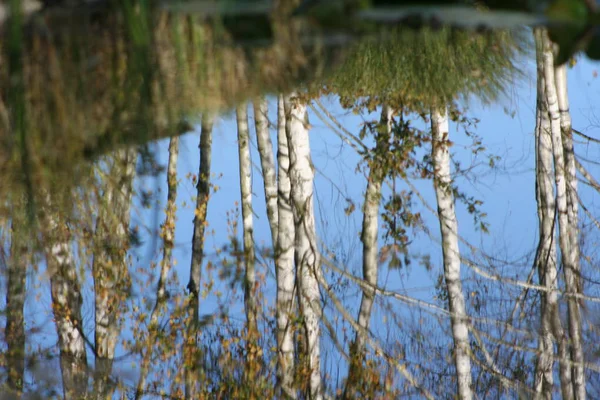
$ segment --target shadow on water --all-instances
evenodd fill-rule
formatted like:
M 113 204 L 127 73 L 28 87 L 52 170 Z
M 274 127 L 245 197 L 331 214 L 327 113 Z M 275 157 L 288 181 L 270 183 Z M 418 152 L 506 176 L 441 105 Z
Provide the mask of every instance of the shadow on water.
M 50 176 L 69 176 L 87 160 L 92 160 L 118 147 L 143 144 L 154 139 L 176 135 L 189 131 L 200 112 L 217 112 L 228 109 L 240 101 L 263 93 L 288 90 L 301 81 L 307 81 L 320 75 L 328 58 L 325 47 L 300 45 L 298 37 L 284 31 L 275 39 L 266 36 L 259 45 L 236 45 L 234 34 L 242 35 L 247 42 L 257 41 L 247 33 L 250 20 L 241 25 L 229 18 L 204 17 L 178 12 L 168 12 L 142 2 L 137 3 L 123 2 L 116 6 L 103 3 L 66 9 L 53 8 L 25 19 L 17 14 L 3 25 L 2 58 L 0 69 L 0 123 L 1 135 L 0 171 L 4 187 L 38 186 Z M 271 27 L 283 31 L 283 24 L 278 28 L 263 15 L 258 17 L 260 33 L 271 34 Z M 232 33 L 226 28 L 232 24 L 242 31 Z

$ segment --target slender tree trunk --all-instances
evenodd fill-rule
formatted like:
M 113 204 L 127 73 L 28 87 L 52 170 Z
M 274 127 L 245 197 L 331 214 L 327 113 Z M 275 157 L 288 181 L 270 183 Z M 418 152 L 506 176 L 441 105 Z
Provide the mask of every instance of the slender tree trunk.
M 579 294 L 583 294 L 583 281 L 580 260 L 578 205 L 579 200 L 577 186 L 576 168 L 571 121 L 568 99 L 566 65 L 556 67 L 556 77 L 557 95 L 561 120 L 561 133 L 565 163 L 565 178 L 566 182 L 569 240 L 572 253 L 571 257 L 575 262 L 573 269 L 574 290 Z M 586 398 L 585 377 L 583 348 L 580 344 L 573 347 L 573 360 L 579 364 L 574 367 L 574 389 L 578 399 Z M 584 301 L 575 300 L 578 309 L 573 311 L 576 316 L 573 321 L 581 327 L 580 306 L 584 307 Z M 578 334 L 581 343 L 581 328 L 577 328 Z
M 79 400 L 85 397 L 87 390 L 87 359 L 83 334 L 81 311 L 82 299 L 79 280 L 76 269 L 76 264 L 70 248 L 70 235 L 69 228 L 64 221 L 59 218 L 59 213 L 53 213 L 51 204 L 47 201 L 43 223 L 45 228 L 43 237 L 45 249 L 47 269 L 50 276 L 52 307 L 57 330 L 64 397 L 67 400 Z
M 452 314 L 451 322 L 454 344 L 454 354 L 458 384 L 458 399 L 467 400 L 473 397 L 471 386 L 471 371 L 469 333 L 465 302 L 460 275 L 461 266 L 458 241 L 458 226 L 451 183 L 450 158 L 447 144 L 449 127 L 447 113 L 446 111 L 433 110 L 431 115 L 432 137 L 432 157 L 434 168 L 434 180 L 443 250 L 444 275 L 449 299 L 449 309 Z
M 320 318 L 322 313 L 320 301 L 320 291 L 317 274 L 322 274 L 317 241 L 313 200 L 314 170 L 311 159 L 310 150 L 308 117 L 306 106 L 292 95 L 286 102 L 286 133 L 288 141 L 290 160 L 290 166 L 289 171 L 291 186 L 292 209 L 294 214 L 295 236 L 295 263 L 297 267 L 299 286 L 300 311 L 303 318 L 306 335 L 306 342 L 307 360 L 310 373 L 308 398 L 315 400 L 323 398 L 323 392 L 320 368 Z
M 166 290 L 166 284 L 172 264 L 172 251 L 174 243 L 176 214 L 177 208 L 176 204 L 177 194 L 177 164 L 179 149 L 179 137 L 174 137 L 170 139 L 169 148 L 169 154 L 167 172 L 167 183 L 168 189 L 165 221 L 163 225 L 161 234 L 163 241 L 163 255 L 160 267 L 160 274 L 157 287 L 157 295 L 155 305 L 151 314 L 149 328 L 149 333 L 145 352 L 142 359 L 140 370 L 140 377 L 138 381 L 136 392 L 136 400 L 143 396 L 146 386 L 146 380 L 152 357 L 152 350 L 158 335 L 159 323 L 159 319 L 165 309 L 167 297 Z
M 569 234 L 574 259 L 580 260 L 579 236 L 578 213 L 578 197 L 576 167 L 571 119 L 569 107 L 567 84 L 567 72 L 566 65 L 562 65 L 555 68 L 555 75 L 558 103 L 560 116 L 560 120 L 565 166 L 565 170 L 567 193 L 568 216 L 570 227 Z M 575 273 L 577 282 L 581 281 L 581 271 L 577 270 Z M 582 293 L 582 286 L 579 282 L 577 286 L 579 292 Z M 579 261 L 577 265 L 579 268 Z
M 278 382 L 282 392 L 282 396 L 293 399 L 297 398 L 296 391 L 293 387 L 294 359 L 294 347 L 292 321 L 295 310 L 294 298 L 295 286 L 294 247 L 295 230 L 291 199 L 291 186 L 289 172 L 289 150 L 286 132 L 286 116 L 283 97 L 279 95 L 278 102 L 278 125 L 277 129 L 278 151 L 278 191 L 277 204 L 278 208 L 277 233 L 277 241 L 275 253 L 277 288 L 276 310 L 277 318 L 277 326 L 278 366 L 277 370 Z
M 363 279 L 372 286 L 377 286 L 378 270 L 378 222 L 382 183 L 385 176 L 374 160 L 370 168 L 363 210 L 362 234 L 361 238 L 363 245 Z M 350 365 L 344 394 L 344 398 L 353 398 L 357 396 L 356 390 L 360 388 L 360 380 L 366 348 L 363 336 L 357 331 L 355 339 L 350 348 Z M 374 290 L 363 288 L 358 318 L 358 324 L 364 332 L 368 332 L 375 295 Z M 380 124 L 386 131 L 375 139 L 377 143 L 375 153 L 389 143 L 392 125 L 392 109 L 384 104 L 381 115 Z
M 580 274 L 577 245 L 571 241 L 573 228 L 570 223 L 569 218 L 567 186 L 567 177 L 561 127 L 561 115 L 558 101 L 555 75 L 553 51 L 551 42 L 546 37 L 544 49 L 544 62 L 545 84 L 548 112 L 550 117 L 557 205 L 559 226 L 559 240 L 567 294 L 575 294 L 579 292 L 577 285 Z M 571 360 L 576 364 L 573 368 L 573 386 L 576 399 L 582 399 L 586 397 L 584 362 L 581 333 L 581 321 L 579 303 L 575 297 L 568 297 L 567 303 L 568 307 L 568 315 L 569 331 L 571 342 Z M 566 87 L 560 89 L 565 91 Z
M 583 294 L 583 287 L 580 263 L 579 227 L 578 216 L 578 206 L 579 202 L 577 186 L 577 172 L 574 149 L 573 136 L 568 96 L 567 83 L 567 72 L 566 65 L 562 65 L 555 68 L 555 76 L 560 117 L 563 148 L 564 153 L 567 196 L 567 201 L 569 226 L 569 235 L 574 259 L 577 260 L 577 265 L 578 269 L 574 272 L 578 293 Z M 581 302 L 583 308 L 583 299 Z
M 577 170 L 574 149 L 573 136 L 568 96 L 567 83 L 567 70 L 566 65 L 562 65 L 555 68 L 555 74 L 557 93 L 557 97 L 559 108 L 564 156 L 566 169 L 565 170 L 567 195 L 567 200 L 569 227 L 569 234 L 573 258 L 578 261 L 576 265 L 577 269 L 574 272 L 577 290 L 581 295 L 583 292 L 583 284 L 582 273 L 580 263 L 580 255 L 578 209 L 579 202 L 577 185 Z M 581 299 L 581 307 L 585 306 L 584 301 Z
M 252 391 L 251 397 L 257 396 L 252 389 L 258 364 L 257 353 L 257 335 L 258 335 L 255 264 L 255 257 L 253 231 L 252 186 L 252 177 L 250 153 L 250 143 L 247 108 L 249 106 L 245 103 L 236 109 L 236 114 L 238 137 L 239 167 L 241 202 L 243 225 L 243 246 L 245 272 L 244 281 L 244 301 L 247 324 L 245 379 L 247 387 Z
M 22 228 L 23 220 L 18 215 L 18 210 L 13 210 L 13 218 L 11 222 L 11 240 L 10 257 L 7 272 L 6 317 L 5 335 L 7 344 L 6 360 L 7 364 L 7 380 L 8 388 L 16 398 L 21 396 L 23 389 L 23 383 L 25 368 L 25 336 L 24 307 L 26 292 L 26 276 L 28 263 L 27 259 L 28 249 L 26 233 Z
M 546 99 L 543 55 L 544 39 L 544 32 L 540 29 L 535 30 L 537 62 L 537 76 L 536 147 L 536 195 L 538 206 L 538 212 L 540 235 L 535 262 L 537 266 L 540 283 L 548 289 L 547 293 L 542 293 L 541 316 L 541 336 L 538 346 L 540 353 L 536 364 L 535 391 L 537 399 L 551 399 L 554 383 L 553 375 L 554 345 L 553 339 L 557 341 L 559 361 L 559 377 L 561 384 L 562 398 L 567 400 L 573 398 L 568 338 L 565 335 L 560 318 L 557 293 L 558 285 L 557 258 L 555 236 L 556 208 L 553 179 L 553 163 L 551 129 Z
M 574 259 L 578 260 L 578 269 L 575 273 L 576 286 L 579 294 L 583 294 L 583 284 L 581 267 L 579 263 L 580 257 L 578 207 L 579 202 L 577 185 L 577 170 L 574 149 L 573 136 L 567 89 L 567 74 L 566 65 L 556 67 L 556 77 L 557 95 L 561 120 L 561 127 L 564 155 L 566 168 L 565 172 L 567 185 L 567 197 L 568 213 L 570 228 L 569 227 L 570 238 Z M 584 307 L 584 303 L 581 299 L 581 306 Z
M 539 40 L 539 28 L 534 32 L 536 44 L 537 80 L 536 120 L 535 135 L 536 197 L 539 227 L 539 238 L 535 261 L 540 284 L 551 290 L 556 283 L 556 251 L 554 245 L 554 210 L 552 206 L 554 202 L 553 186 L 551 181 L 552 165 L 551 141 L 545 130 L 549 127 L 549 121 L 545 101 L 542 54 L 543 43 Z M 540 337 L 538 341 L 538 355 L 536 366 L 534 384 L 535 395 L 537 400 L 547 399 L 551 400 L 554 381 L 553 372 L 554 358 L 554 347 L 551 316 L 553 311 L 551 302 L 556 299 L 555 294 L 551 292 L 541 292 L 541 322 Z
M 106 180 L 101 204 L 96 224 L 94 258 L 92 267 L 94 282 L 95 306 L 95 328 L 96 368 L 94 380 L 94 393 L 98 399 L 110 398 L 115 386 L 110 383 L 114 354 L 121 328 L 121 317 L 129 286 L 129 278 L 127 262 L 127 253 L 129 246 L 129 226 L 132 195 L 132 187 L 137 158 L 137 149 L 119 150 L 114 156 Z
M 254 101 L 254 109 L 255 127 L 257 139 L 257 145 L 261 161 L 262 173 L 264 184 L 265 197 L 267 210 L 267 215 L 270 226 L 272 238 L 272 244 L 274 248 L 276 247 L 278 232 L 278 204 L 277 182 L 272 142 L 270 135 L 268 116 L 268 104 L 265 98 Z
M 200 284 L 201 278 L 201 271 L 204 253 L 204 238 L 208 203 L 210 192 L 211 159 L 212 143 L 212 134 L 214 118 L 209 114 L 205 114 L 202 119 L 200 142 L 199 146 L 200 152 L 200 162 L 197 189 L 197 194 L 192 245 L 192 253 L 190 271 L 190 277 L 187 287 L 189 291 L 188 318 L 186 337 L 186 343 L 184 348 L 185 356 L 185 397 L 189 399 L 197 398 L 197 385 L 200 378 L 198 369 L 199 357 L 196 339 L 198 333 Z

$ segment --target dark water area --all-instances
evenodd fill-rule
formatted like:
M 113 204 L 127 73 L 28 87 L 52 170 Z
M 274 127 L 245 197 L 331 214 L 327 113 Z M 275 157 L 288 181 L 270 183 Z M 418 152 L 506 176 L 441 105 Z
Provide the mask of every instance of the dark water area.
M 407 81 L 414 78 L 413 71 L 399 77 L 392 71 L 395 62 L 418 64 L 413 55 L 430 40 L 437 41 L 437 46 L 453 47 L 467 36 L 474 36 L 481 43 L 504 43 L 499 37 L 524 26 L 555 22 L 545 13 L 534 12 L 524 4 L 491 2 L 496 9 L 483 11 L 461 2 L 429 2 L 420 4 L 398 1 L 357 1 L 323 2 L 307 0 L 299 5 L 291 1 L 239 1 L 121 2 L 117 1 L 69 2 L 38 2 L 28 0 L 23 3 L 23 12 L 9 19 L 11 7 L 21 2 L 4 2 L 0 13 L 2 28 L 2 63 L 0 67 L 2 151 L 0 155 L 0 170 L 4 174 L 19 168 L 11 164 L 15 162 L 29 175 L 37 168 L 57 169 L 95 158 L 117 147 L 143 144 L 157 138 L 173 136 L 188 131 L 202 112 L 220 113 L 243 101 L 263 95 L 281 93 L 300 87 L 316 94 L 324 90 L 331 93 L 383 96 L 381 80 Z M 415 46 L 411 54 L 375 63 L 365 57 L 384 48 L 406 48 L 408 41 Z M 429 78 L 437 72 L 434 67 L 417 78 L 421 83 L 431 81 L 430 87 L 404 90 L 412 98 L 428 98 L 439 81 Z M 443 98 L 465 89 L 462 83 L 453 88 L 441 88 Z M 475 75 L 482 73 L 476 59 L 464 65 Z M 513 50 L 503 46 L 497 54 L 504 56 Z

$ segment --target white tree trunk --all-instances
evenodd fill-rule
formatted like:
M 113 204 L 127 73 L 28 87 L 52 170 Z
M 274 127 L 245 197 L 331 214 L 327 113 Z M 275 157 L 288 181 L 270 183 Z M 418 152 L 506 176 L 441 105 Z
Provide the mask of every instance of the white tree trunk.
M 278 384 L 281 388 L 283 396 L 293 399 L 297 398 L 296 391 L 293 387 L 294 363 L 294 350 L 293 331 L 291 326 L 295 311 L 295 279 L 294 256 L 294 242 L 295 232 L 291 198 L 291 186 L 289 172 L 289 151 L 286 133 L 286 116 L 283 97 L 278 96 L 278 121 L 277 132 L 278 150 L 277 154 L 278 160 L 278 191 L 277 204 L 278 208 L 277 233 L 277 241 L 275 249 L 275 255 L 277 288 L 276 311 L 277 316 L 278 376 Z
M 537 76 L 537 97 L 535 137 L 536 195 L 539 229 L 539 239 L 536 254 L 535 263 L 538 273 L 540 284 L 550 289 L 556 284 L 556 252 L 553 240 L 554 215 L 554 193 L 551 179 L 552 175 L 552 163 L 551 140 L 546 130 L 550 126 L 545 101 L 542 52 L 543 43 L 539 36 L 539 29 L 535 29 Z M 551 292 L 541 293 L 542 301 L 540 306 L 541 314 L 541 322 L 540 337 L 538 341 L 538 356 L 536 364 L 534 383 L 535 396 L 537 400 L 547 399 L 551 400 L 554 381 L 553 375 L 554 355 L 554 346 L 551 320 L 553 300 L 556 300 L 556 295 Z
M 191 294 L 197 297 L 200 287 L 201 271 L 203 256 L 205 224 L 207 212 L 208 200 L 210 192 L 211 159 L 212 143 L 212 133 L 214 120 L 214 116 L 206 114 L 202 119 L 199 149 L 200 149 L 200 157 L 199 174 L 197 178 L 197 187 L 196 205 L 194 221 L 194 230 L 192 244 L 192 256 L 189 281 L 187 287 Z
M 377 286 L 378 270 L 378 223 L 382 183 L 385 177 L 383 172 L 374 162 L 370 169 L 365 196 L 361 238 L 363 245 L 363 279 L 372 286 Z M 359 382 L 365 350 L 365 343 L 364 336 L 357 332 L 354 342 L 351 346 L 350 353 L 350 363 L 344 398 L 356 398 L 356 386 Z M 374 289 L 363 288 L 357 323 L 364 332 L 368 332 L 375 295 Z M 381 114 L 380 125 L 385 126 L 387 132 L 380 138 L 376 138 L 377 143 L 382 140 L 389 142 L 392 126 L 392 109 L 384 104 Z M 381 145 L 377 144 L 375 152 Z
M 253 235 L 252 185 L 252 177 L 250 153 L 250 142 L 248 121 L 247 104 L 245 103 L 236 109 L 236 114 L 238 137 L 239 167 L 240 187 L 241 202 L 243 225 L 243 252 L 244 256 L 243 261 L 245 269 L 244 284 L 244 301 L 247 324 L 247 336 L 246 340 L 247 354 L 247 364 L 252 363 L 255 356 L 256 338 L 258 333 L 257 318 L 256 282 L 255 269 L 255 255 Z M 252 377 L 246 375 L 247 379 Z
M 265 98 L 262 98 L 253 102 L 254 108 L 255 129 L 257 138 L 257 145 L 261 161 L 262 173 L 267 211 L 267 215 L 269 222 L 271 231 L 273 248 L 275 249 L 278 235 L 278 199 L 276 174 L 273 147 L 270 135 L 268 116 L 268 104 Z
M 176 214 L 177 182 L 177 164 L 179 148 L 179 137 L 174 137 L 170 139 L 169 148 L 169 154 L 167 172 L 167 183 L 168 189 L 165 221 L 161 230 L 161 234 L 163 241 L 163 255 L 160 267 L 160 274 L 157 287 L 155 305 L 151 313 L 148 337 L 144 347 L 146 348 L 142 360 L 140 368 L 140 375 L 137 386 L 135 399 L 138 399 L 142 397 L 145 391 L 148 372 L 158 331 L 159 316 L 164 312 L 166 299 L 166 284 L 172 263 L 172 251 L 174 243 Z
M 458 241 L 458 226 L 451 184 L 450 156 L 447 143 L 448 139 L 449 124 L 446 109 L 442 112 L 433 109 L 431 116 L 432 138 L 432 158 L 434 169 L 434 180 L 443 250 L 444 275 L 449 299 L 449 309 L 452 314 L 451 322 L 454 344 L 454 354 L 458 384 L 458 398 L 462 400 L 470 400 L 473 396 L 471 386 L 471 371 L 469 333 L 464 297 L 460 275 L 461 266 Z
M 114 354 L 121 328 L 121 316 L 128 291 L 129 276 L 127 262 L 127 253 L 129 245 L 129 227 L 133 180 L 138 152 L 134 149 L 118 150 L 112 158 L 112 163 L 104 183 L 104 190 L 96 223 L 94 256 L 92 268 L 94 281 L 96 368 L 94 383 L 95 396 L 99 399 L 111 398 L 114 387 L 109 381 L 112 369 Z
M 535 391 L 537 399 L 551 399 L 553 391 L 554 339 L 557 343 L 559 360 L 559 375 L 563 400 L 573 398 L 568 340 L 565 336 L 560 318 L 557 293 L 558 281 L 556 243 L 555 234 L 556 208 L 554 189 L 552 143 L 550 122 L 546 100 L 543 53 L 544 41 L 544 35 L 542 29 L 535 29 L 537 64 L 537 100 L 535 141 L 536 165 L 536 193 L 540 234 L 535 262 L 538 270 L 540 284 L 546 287 L 549 291 L 542 294 L 541 315 L 541 335 L 538 345 L 539 353 L 536 367 L 535 384 Z
M 44 235 L 47 269 L 50 276 L 52 304 L 53 314 L 57 329 L 64 397 L 67 400 L 79 400 L 87 394 L 87 359 L 84 339 L 82 333 L 83 327 L 81 313 L 82 298 L 79 280 L 76 269 L 76 264 L 70 248 L 70 237 L 69 228 L 51 211 L 52 205 L 47 201 L 43 223 L 46 229 Z
M 162 227 L 163 251 L 160 274 L 157 290 L 157 304 L 162 303 L 166 300 L 166 285 L 172 264 L 171 261 L 175 235 L 175 229 L 177 205 L 176 206 L 177 194 L 177 187 L 178 183 L 177 166 L 179 151 L 179 137 L 173 137 L 170 141 L 168 150 L 169 154 L 167 170 L 167 185 L 168 189 L 165 221 Z
M 555 77 L 561 125 L 561 130 L 565 164 L 565 174 L 567 194 L 568 219 L 570 224 L 569 231 L 570 241 L 574 259 L 578 261 L 576 267 L 578 268 L 575 273 L 576 286 L 579 294 L 583 292 L 582 278 L 579 261 L 580 257 L 578 214 L 578 208 L 577 172 L 574 149 L 572 126 L 569 105 L 567 85 L 567 72 L 566 65 L 562 65 L 555 68 Z
M 204 240 L 205 226 L 210 190 L 211 158 L 212 144 L 212 134 L 214 118 L 211 114 L 205 114 L 202 118 L 199 150 L 200 148 L 200 161 L 197 185 L 197 193 L 192 244 L 192 250 L 189 281 L 187 287 L 189 291 L 186 342 L 184 347 L 185 355 L 185 398 L 197 398 L 198 376 L 197 372 L 198 364 L 198 350 L 196 342 L 199 314 L 199 304 L 201 273 L 204 251 Z
M 567 70 L 566 65 L 562 65 L 555 68 L 555 75 L 558 105 L 559 107 L 560 119 L 565 165 L 565 169 L 567 192 L 567 202 L 570 227 L 570 238 L 575 260 L 579 260 L 580 255 L 579 242 L 578 209 L 578 197 L 576 167 L 573 140 L 572 126 L 569 105 L 567 85 Z M 577 280 L 581 280 L 580 271 L 576 271 L 578 275 L 576 276 Z
M 320 292 L 317 274 L 322 274 L 317 241 L 313 200 L 314 170 L 311 159 L 306 105 L 293 96 L 286 98 L 286 133 L 288 141 L 290 160 L 289 172 L 291 185 L 292 209 L 294 214 L 295 236 L 295 261 L 297 268 L 299 287 L 300 310 L 305 324 L 308 366 L 310 370 L 309 390 L 308 397 L 313 400 L 323 399 L 323 392 L 320 368 L 320 319 L 321 315 Z
M 561 127 L 561 116 L 558 101 L 552 44 L 546 37 L 544 49 L 544 62 L 545 84 L 548 112 L 550 117 L 557 205 L 559 226 L 559 240 L 567 294 L 573 294 L 578 293 L 577 283 L 580 271 L 578 258 L 577 243 L 572 243 L 570 239 L 574 236 L 569 219 L 567 184 L 567 177 Z M 586 398 L 585 377 L 583 364 L 584 360 L 581 335 L 581 321 L 579 303 L 574 297 L 569 297 L 567 302 L 568 306 L 568 315 L 569 331 L 571 342 L 571 360 L 576 364 L 573 368 L 573 386 L 576 400 Z M 561 89 L 566 90 L 566 86 Z

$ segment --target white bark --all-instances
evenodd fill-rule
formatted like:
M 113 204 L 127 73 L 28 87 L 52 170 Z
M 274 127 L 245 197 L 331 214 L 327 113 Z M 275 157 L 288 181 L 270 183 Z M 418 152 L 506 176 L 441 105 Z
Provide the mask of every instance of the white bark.
M 271 231 L 273 248 L 275 249 L 278 235 L 278 204 L 277 183 L 273 147 L 270 135 L 268 116 L 268 104 L 265 98 L 262 98 L 253 102 L 254 108 L 255 129 L 257 138 L 257 145 L 260 157 L 261 163 L 267 213 Z
M 573 228 L 571 232 L 572 234 L 571 239 L 573 243 L 573 250 L 576 254 L 576 258 L 579 259 L 578 232 L 578 207 L 577 190 L 576 167 L 574 152 L 572 126 L 569 105 L 567 83 L 567 71 L 565 64 L 555 67 L 555 77 L 561 129 L 566 170 L 565 171 L 567 186 L 567 199 L 569 220 Z
M 247 104 L 244 103 L 236 109 L 236 114 L 238 137 L 239 168 L 241 203 L 243 224 L 243 246 L 245 274 L 244 281 L 244 302 L 247 321 L 248 336 L 247 338 L 249 355 L 258 330 L 257 323 L 257 313 L 255 263 L 255 256 L 253 234 L 252 186 L 252 177 L 250 153 L 250 142 L 248 121 Z
M 471 371 L 469 333 L 464 297 L 460 275 L 461 266 L 459 253 L 458 236 L 458 226 L 451 184 L 450 156 L 447 144 L 449 127 L 446 109 L 442 112 L 433 109 L 431 116 L 432 138 L 432 158 L 434 169 L 434 180 L 443 250 L 444 276 L 449 299 L 449 309 L 452 314 L 451 322 L 454 345 L 454 354 L 458 386 L 458 398 L 462 400 L 470 400 L 473 396 L 471 385 Z
M 292 322 L 295 309 L 294 299 L 295 285 L 294 252 L 294 241 L 295 233 L 291 199 L 291 186 L 289 172 L 289 151 L 286 133 L 286 116 L 283 97 L 279 95 L 278 102 L 278 125 L 277 130 L 278 150 L 277 154 L 278 160 L 278 191 L 277 204 L 278 208 L 277 231 L 277 241 L 275 249 L 275 256 L 277 287 L 276 312 L 277 316 L 278 376 L 278 383 L 281 388 L 283 396 L 294 399 L 298 396 L 293 388 L 294 360 L 294 348 Z
M 169 154 L 167 170 L 167 185 L 168 189 L 165 221 L 162 227 L 163 249 L 163 254 L 160 275 L 157 290 L 157 302 L 164 302 L 166 299 L 166 284 L 171 267 L 172 252 L 174 244 L 176 215 L 177 207 L 176 203 L 177 197 L 177 166 L 179 151 L 179 137 L 173 137 L 170 141 L 168 150 Z
M 297 268 L 299 287 L 300 310 L 305 324 L 308 366 L 310 370 L 309 390 L 308 397 L 313 400 L 323 399 L 323 391 L 320 370 L 320 319 L 321 315 L 320 292 L 317 274 L 322 274 L 317 241 L 314 211 L 313 197 L 314 171 L 311 159 L 306 105 L 293 96 L 286 98 L 286 133 L 288 141 L 290 161 L 289 171 L 291 186 L 292 208 L 294 214 L 295 236 L 295 261 Z
M 200 162 L 197 189 L 196 205 L 194 221 L 194 230 L 192 244 L 192 257 L 190 271 L 190 278 L 187 287 L 190 292 L 196 297 L 198 297 L 201 277 L 201 271 L 203 256 L 205 224 L 207 212 L 208 200 L 210 192 L 211 159 L 212 143 L 212 134 L 214 119 L 212 115 L 207 114 L 202 118 L 200 142 L 199 146 L 200 152 Z
M 82 324 L 81 309 L 82 299 L 79 280 L 76 270 L 76 264 L 69 245 L 70 237 L 69 228 L 52 213 L 50 204 L 48 200 L 43 223 L 46 229 L 44 235 L 47 268 L 50 275 L 52 307 L 57 330 L 60 355 L 60 362 L 63 384 L 64 398 L 78 400 L 84 397 L 87 392 L 87 358 L 85 348 L 85 343 L 82 333 Z
M 201 273 L 204 251 L 204 240 L 205 226 L 210 190 L 211 158 L 212 144 L 212 134 L 214 118 L 211 114 L 205 114 L 202 119 L 199 149 L 200 149 L 200 161 L 197 188 L 197 193 L 192 244 L 192 251 L 189 281 L 187 287 L 189 291 L 188 315 L 185 350 L 185 397 L 189 399 L 197 397 L 197 389 L 198 385 L 197 374 L 198 351 L 196 342 L 199 314 L 199 304 Z
M 552 162 L 551 141 L 545 130 L 549 127 L 549 121 L 545 101 L 542 54 L 543 43 L 539 37 L 539 30 L 536 29 L 535 35 L 536 43 L 536 57 L 538 73 L 537 80 L 537 99 L 535 137 L 536 183 L 536 196 L 539 227 L 539 238 L 535 261 L 538 272 L 540 284 L 548 288 L 556 284 L 556 252 L 553 242 L 554 211 L 552 207 L 554 200 L 553 186 L 551 181 L 552 171 Z M 554 346 L 551 322 L 552 306 L 552 300 L 557 300 L 553 292 L 542 293 L 541 312 L 541 322 L 540 337 L 538 341 L 538 356 L 535 373 L 534 384 L 535 395 L 537 400 L 546 399 L 551 400 L 554 381 L 553 375 L 554 355 Z
M 572 126 L 569 106 L 567 84 L 567 71 L 566 66 L 564 64 L 555 68 L 555 77 L 561 125 L 561 130 L 565 164 L 565 174 L 567 194 L 567 204 L 569 225 L 569 235 L 573 257 L 577 261 L 575 275 L 576 287 L 579 293 L 583 293 L 583 289 L 581 272 L 581 268 L 579 263 L 580 257 L 578 212 L 579 204 L 577 185 L 577 170 L 575 158 L 574 149 Z
M 378 269 L 378 222 L 382 183 L 385 176 L 375 162 L 370 168 L 363 210 L 363 217 L 361 238 L 363 245 L 363 279 L 372 287 L 377 287 Z M 365 349 L 365 342 L 364 335 L 357 331 L 354 342 L 351 347 L 350 355 L 351 363 L 349 368 L 344 397 L 356 398 L 355 388 L 358 383 L 361 372 Z M 368 332 L 370 323 L 372 308 L 375 297 L 375 291 L 369 288 L 363 288 L 357 323 L 363 332 Z M 376 138 L 377 143 L 381 140 L 389 142 L 392 126 L 392 109 L 385 104 L 382 109 L 380 124 L 386 127 L 386 133 L 380 138 Z M 377 144 L 375 152 L 382 145 Z
M 556 208 L 553 179 L 553 163 L 551 129 L 546 100 L 543 54 L 544 39 L 542 30 L 536 28 L 537 80 L 537 101 L 535 141 L 536 157 L 536 197 L 538 206 L 539 232 L 540 236 L 535 260 L 541 285 L 549 289 L 547 293 L 542 293 L 541 316 L 541 335 L 538 345 L 539 354 L 537 362 L 534 386 L 537 399 L 551 399 L 554 385 L 553 371 L 554 359 L 554 339 L 557 343 L 559 360 L 559 377 L 561 384 L 562 397 L 567 400 L 573 398 L 568 342 L 563 329 L 559 314 L 557 290 L 558 286 L 557 257 L 555 232 Z
M 177 182 L 177 164 L 179 148 L 179 137 L 174 137 L 170 139 L 169 150 L 169 154 L 167 172 L 167 183 L 168 189 L 165 221 L 162 227 L 163 251 L 163 255 L 160 267 L 160 274 L 157 287 L 157 296 L 154 308 L 151 313 L 148 336 L 146 344 L 146 349 L 141 362 L 140 371 L 140 375 L 137 386 L 135 399 L 139 399 L 143 396 L 146 386 L 146 381 L 152 355 L 152 350 L 156 340 L 158 329 L 159 317 L 164 311 L 166 299 L 166 284 L 172 263 L 172 251 L 174 243 L 176 214 Z
M 114 387 L 109 381 L 116 347 L 121 327 L 121 312 L 128 290 L 129 279 L 127 261 L 127 254 L 129 243 L 129 227 L 133 177 L 135 172 L 137 153 L 136 149 L 118 150 L 112 159 L 112 165 L 107 176 L 96 225 L 94 257 L 92 266 L 94 282 L 95 308 L 95 325 L 96 371 L 94 381 L 94 391 L 97 399 L 111 398 Z
M 545 42 L 543 59 L 544 67 L 546 96 L 548 111 L 550 117 L 555 179 L 559 229 L 559 240 L 567 293 L 578 293 L 577 280 L 580 269 L 575 248 L 577 243 L 571 243 L 572 236 L 568 210 L 567 187 L 566 170 L 561 128 L 561 118 L 557 95 L 552 44 L 547 38 Z M 571 360 L 579 365 L 573 366 L 573 386 L 576 400 L 586 398 L 585 377 L 583 365 L 584 360 L 581 340 L 581 321 L 579 303 L 574 297 L 568 297 L 568 315 L 569 331 L 571 342 Z
M 377 242 L 378 234 L 378 221 L 382 182 L 384 177 L 380 171 L 376 170 L 371 170 L 369 176 L 365 198 L 362 232 L 361 238 L 363 243 L 363 279 L 375 288 L 377 286 L 378 266 L 378 246 Z M 363 295 L 359 312 L 358 324 L 367 331 L 370 323 L 371 312 L 374 299 L 374 292 L 363 290 Z M 392 126 L 392 110 L 388 106 L 384 105 L 382 111 L 381 119 L 380 123 L 386 127 L 386 131 L 388 136 L 390 135 Z M 363 342 L 360 347 L 364 346 Z M 359 334 L 356 338 L 360 338 Z

